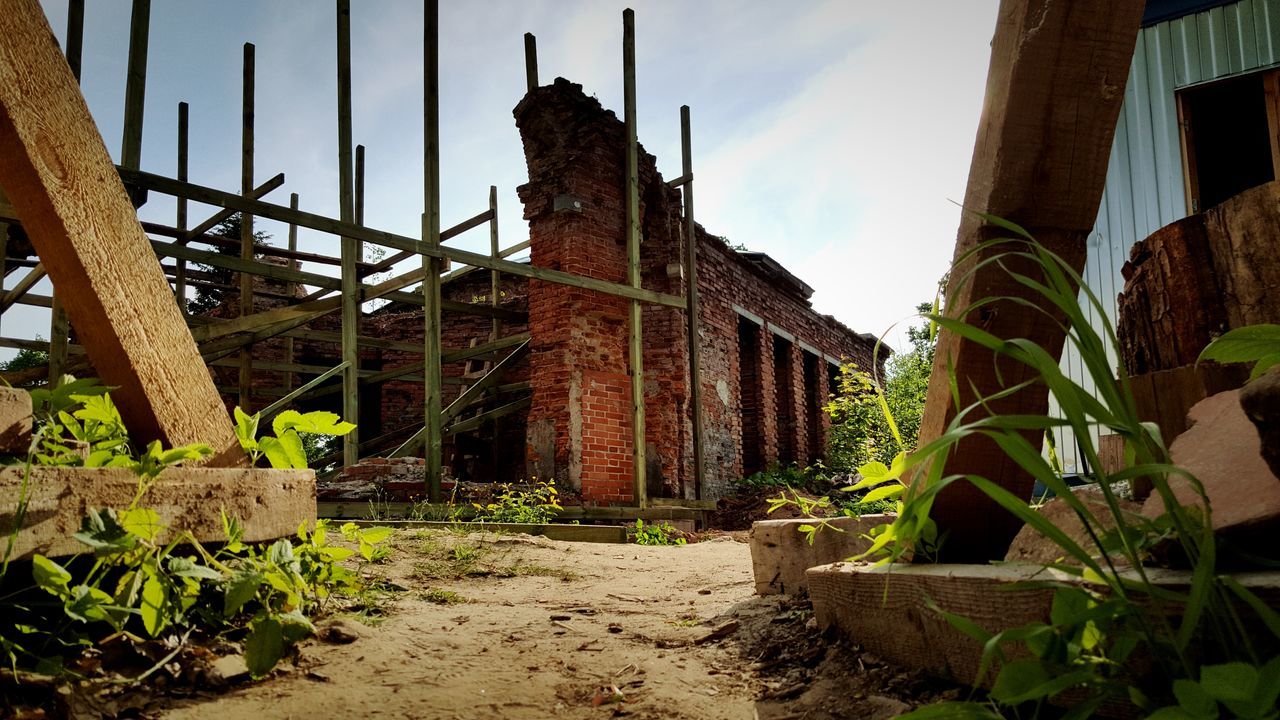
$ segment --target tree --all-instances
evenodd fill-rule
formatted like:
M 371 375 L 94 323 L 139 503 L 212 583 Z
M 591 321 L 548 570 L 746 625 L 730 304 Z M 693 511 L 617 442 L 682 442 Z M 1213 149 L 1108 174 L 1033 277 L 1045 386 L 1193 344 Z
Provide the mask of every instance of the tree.
M 219 288 L 197 286 L 193 297 L 187 303 L 188 313 L 196 315 L 205 314 L 222 304 L 225 290 Z M 237 241 L 241 240 L 241 215 L 237 213 L 215 226 L 208 234 Z M 226 286 L 233 286 L 237 281 L 237 275 L 234 271 L 197 263 L 196 268 L 208 274 L 210 282 Z M 239 257 L 240 247 L 228 244 L 215 246 L 216 252 L 225 255 Z M 254 245 L 267 245 L 272 236 L 262 231 L 254 231 Z
M 933 362 L 936 341 L 927 322 L 907 329 L 907 337 L 911 347 L 909 351 L 895 354 L 887 360 L 882 385 L 884 401 L 903 441 L 900 447 L 876 394 L 876 378 L 852 362 L 841 367 L 838 393 L 824 409 L 832 418 L 828 444 L 828 464 L 835 469 L 851 471 L 872 460 L 889 464 L 900 450 L 913 450 L 917 441 Z M 934 303 L 922 303 L 916 308 L 922 314 L 934 311 Z

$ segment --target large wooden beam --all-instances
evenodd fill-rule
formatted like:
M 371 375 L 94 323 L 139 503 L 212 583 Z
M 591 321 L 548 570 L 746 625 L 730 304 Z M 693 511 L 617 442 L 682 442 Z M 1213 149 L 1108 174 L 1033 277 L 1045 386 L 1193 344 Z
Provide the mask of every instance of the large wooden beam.
M 231 465 L 245 462 L 230 421 L 121 182 L 77 84 L 37 0 L 11 0 L 0 14 L 0 179 L 100 376 L 106 384 L 119 387 L 114 396 L 137 441 L 161 440 L 174 445 L 204 441 L 216 450 L 211 464 Z
M 1044 0 L 1002 0 L 993 44 L 986 96 L 964 203 L 968 209 L 997 215 L 1018 223 L 1080 270 L 1084 266 L 1087 238 L 1098 213 L 1111 147 L 1144 4 L 1141 0 L 1079 0 L 1067 3 Z M 955 416 L 947 375 L 949 364 L 957 374 L 963 406 L 975 400 L 971 388 L 986 396 L 1029 377 L 1026 369 L 1001 362 L 999 378 L 991 354 L 944 331 L 939 340 L 920 437 L 921 446 L 940 435 Z M 968 483 L 954 483 L 938 498 L 932 515 L 948 538 L 942 551 L 949 562 L 980 561 L 1002 557 L 1021 523 Z M 1029 500 L 1033 481 L 991 441 L 973 437 L 952 450 L 946 473 L 976 473 Z M 999 337 L 1031 339 L 1053 354 L 1060 353 L 1065 335 L 1039 311 L 1009 301 L 983 307 L 980 317 L 968 318 Z M 951 293 L 948 314 L 963 315 L 971 302 L 987 296 L 1018 296 L 1038 304 L 1043 303 L 993 264 L 975 273 L 963 288 Z M 1047 393 L 1041 386 L 991 404 L 999 413 L 1042 414 L 1047 410 Z M 985 226 L 979 217 L 966 212 L 957 235 L 957 259 L 983 241 L 1007 233 Z M 973 256 L 951 273 L 952 285 L 984 256 Z

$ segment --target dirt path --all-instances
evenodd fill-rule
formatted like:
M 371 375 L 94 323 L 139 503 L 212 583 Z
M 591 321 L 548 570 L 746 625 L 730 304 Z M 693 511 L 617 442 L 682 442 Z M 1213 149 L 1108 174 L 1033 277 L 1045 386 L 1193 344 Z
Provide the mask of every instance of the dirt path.
M 348 645 L 313 641 L 303 647 L 295 666 L 267 681 L 171 707 L 162 717 L 262 720 L 266 718 L 530 718 L 686 718 L 691 720 L 891 717 L 909 706 L 888 696 L 916 698 L 932 692 L 918 679 L 897 673 L 818 636 L 806 605 L 754 596 L 747 544 L 725 537 L 677 548 L 565 543 L 524 536 L 462 536 L 419 532 L 398 534 L 390 561 L 371 570 L 399 589 L 383 598 L 384 617 L 374 626 L 340 619 L 329 635 L 357 635 Z

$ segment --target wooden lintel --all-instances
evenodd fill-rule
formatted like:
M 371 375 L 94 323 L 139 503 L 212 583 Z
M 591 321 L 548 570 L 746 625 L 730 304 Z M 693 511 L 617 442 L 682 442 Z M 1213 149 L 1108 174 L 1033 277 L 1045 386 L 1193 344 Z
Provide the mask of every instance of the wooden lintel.
M 203 441 L 215 449 L 212 465 L 232 465 L 246 462 L 222 403 L 136 215 L 77 84 L 37 0 L 11 0 L 0 14 L 0 158 L 0 179 L 48 273 L 102 381 L 117 388 L 113 397 L 139 444 L 158 439 L 175 446 Z

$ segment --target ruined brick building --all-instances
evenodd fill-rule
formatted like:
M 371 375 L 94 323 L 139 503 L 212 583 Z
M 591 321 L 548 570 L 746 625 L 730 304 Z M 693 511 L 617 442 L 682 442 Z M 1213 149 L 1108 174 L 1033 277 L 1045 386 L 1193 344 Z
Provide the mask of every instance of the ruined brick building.
M 632 500 L 627 300 L 585 289 L 504 275 L 500 300 L 502 338 L 528 333 L 527 349 L 488 396 L 460 419 L 481 409 L 508 406 L 519 409 L 493 422 L 446 436 L 445 469 L 457 478 L 508 481 L 528 477 L 555 478 L 562 490 L 580 493 L 585 503 L 629 504 Z M 705 466 L 702 495 L 711 499 L 725 494 L 731 481 L 776 463 L 810 463 L 823 455 L 827 418 L 822 411 L 842 360 L 870 368 L 874 340 L 811 308 L 812 289 L 764 253 L 738 251 L 699 227 L 697 241 Z M 624 124 L 578 86 L 561 79 L 530 92 L 513 111 L 525 148 L 529 182 L 520 187 L 533 265 L 615 282 L 626 282 L 627 261 L 624 234 Z M 694 483 L 686 317 L 681 309 L 645 304 L 643 314 L 647 476 L 651 497 L 694 497 Z M 422 311 L 393 303 L 363 318 L 360 334 L 382 342 L 362 350 L 361 456 L 375 455 L 394 446 L 422 426 L 422 380 L 408 375 L 379 382 L 378 374 L 421 363 Z M 641 151 L 639 164 L 643 287 L 683 296 L 682 260 L 686 251 L 680 192 L 665 184 L 652 156 Z M 445 308 L 443 346 L 453 351 L 492 341 L 492 318 L 450 312 Z M 503 354 L 451 362 L 447 349 L 444 364 L 446 405 Z M 444 284 L 445 300 L 488 303 L 489 272 L 475 272 Z M 331 366 L 337 362 L 337 345 L 309 340 L 295 345 L 295 362 Z M 263 386 L 280 385 L 279 373 L 264 372 L 256 382 Z M 314 405 L 339 406 L 337 392 L 312 399 Z M 268 356 L 279 351 L 279 340 L 259 345 L 255 353 Z M 335 317 L 312 324 L 314 328 L 337 330 Z

